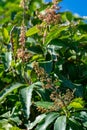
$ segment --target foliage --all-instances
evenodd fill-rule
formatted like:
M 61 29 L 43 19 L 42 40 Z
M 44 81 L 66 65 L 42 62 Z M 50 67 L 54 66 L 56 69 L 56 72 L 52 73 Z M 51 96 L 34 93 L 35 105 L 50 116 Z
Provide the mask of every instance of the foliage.
M 74 16 L 71 12 L 61 12 L 59 4 L 62 0 L 54 0 L 49 3 L 45 3 L 41 0 L 14 0 L 16 1 L 8 0 L 1 0 L 0 3 L 0 130 L 80 130 L 87 130 L 87 103 L 86 105 L 87 97 L 87 51 L 86 53 L 87 45 L 87 25 L 83 18 Z

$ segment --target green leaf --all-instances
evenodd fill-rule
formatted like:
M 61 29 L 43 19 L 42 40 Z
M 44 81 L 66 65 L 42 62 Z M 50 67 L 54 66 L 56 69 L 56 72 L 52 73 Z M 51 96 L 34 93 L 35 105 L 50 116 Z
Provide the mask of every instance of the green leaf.
M 54 130 L 66 130 L 66 116 L 60 116 L 60 118 L 59 116 L 55 122 L 54 126 Z
M 13 122 L 17 124 L 18 125 L 20 125 L 22 122 L 20 118 L 18 117 L 18 113 L 16 113 L 15 108 L 17 107 L 14 107 L 12 111 L 13 112 L 9 111 L 1 115 L 0 116 L 1 119 L 5 119 L 4 118 L 8 120 L 10 120 L 10 122 Z
M 79 37 L 76 33 L 73 38 L 77 41 L 82 41 L 87 40 L 87 34 L 80 34 Z
M 32 61 L 39 60 L 43 60 L 43 59 L 42 55 L 38 54 L 40 55 L 37 54 L 32 57 Z
M 43 120 L 46 116 L 46 114 L 42 114 L 38 116 L 37 116 L 34 122 L 30 123 L 28 127 L 29 130 L 33 129 L 33 127 L 34 127 Z
M 63 31 L 66 31 L 68 27 L 69 26 L 62 26 L 64 25 L 60 26 L 56 25 L 53 27 L 52 27 L 46 38 L 45 44 L 49 44 L 51 40 L 56 39 L 54 38 L 59 38 L 57 37 L 61 35 L 59 34 Z
M 42 4 L 43 0 L 32 0 L 34 1 L 30 1 L 29 10 L 30 8 L 31 13 L 32 13 L 40 8 L 41 5 L 44 5 Z
M 87 122 L 86 120 L 83 124 L 83 126 L 87 128 Z
M 83 126 L 87 128 L 87 112 L 83 111 L 81 111 L 79 115 L 79 119 L 83 122 Z
M 47 115 L 44 120 L 45 121 L 43 121 L 39 124 L 37 126 L 35 130 L 47 130 L 47 127 L 58 117 L 58 113 L 54 112 L 52 112 L 48 114 Z
M 85 127 L 87 129 L 87 112 L 86 111 L 78 111 L 73 114 L 74 116 L 72 118 L 74 117 L 75 120 L 74 122 L 77 122 L 76 124 L 80 125 L 81 130 L 82 130 L 81 126 L 84 128 Z M 76 121 L 79 121 L 79 122 Z M 70 119 L 72 119 L 70 118 Z M 70 123 L 69 124 L 70 124 Z M 79 123 L 79 124 L 78 123 Z
M 17 127 L 13 127 L 9 129 L 12 130 L 22 130 Z
M 84 102 L 82 98 L 75 98 L 69 105 L 69 107 L 76 109 L 80 109 L 84 108 Z
M 78 25 L 78 29 L 84 31 L 82 32 L 87 32 L 87 24 L 86 23 L 82 24 L 84 23 Z
M 2 54 L 2 58 L 5 68 L 5 69 L 9 69 L 10 65 L 11 67 L 12 56 L 12 52 L 7 52 Z
M 70 130 L 81 130 L 79 129 L 83 130 L 83 129 L 80 123 L 75 120 L 76 119 L 70 118 L 69 119 L 68 124 L 70 129 L 68 130 L 72 129 Z
M 8 40 L 9 38 L 9 34 L 7 29 L 5 28 L 3 28 L 3 36 L 4 40 Z
M 22 122 L 20 118 L 17 116 L 19 115 L 15 116 L 15 112 L 14 115 L 13 114 L 11 118 L 9 118 L 10 121 L 16 123 L 14 124 L 20 125 Z
M 65 44 L 65 42 L 56 38 L 57 39 L 52 40 L 49 45 L 50 48 L 50 45 L 54 45 L 56 48 L 58 46 L 60 48 L 67 47 Z
M 54 104 L 52 102 L 42 101 L 37 101 L 39 102 L 35 102 L 35 104 L 38 108 L 38 106 L 46 109 L 50 109 L 50 107 Z
M 83 127 L 87 128 L 87 112 L 85 111 L 81 111 L 79 112 L 80 111 L 74 113 L 72 119 L 74 117 L 75 118 L 75 122 L 78 121 L 80 122 L 78 123 L 82 122 L 81 123 L 80 125 L 84 125 L 81 127 L 85 128 Z
M 25 116 L 28 120 L 30 113 L 31 100 L 33 88 L 35 86 L 30 86 L 28 87 L 23 89 L 22 88 L 20 93 L 21 95 L 21 99 L 23 107 L 24 112 L 25 114 Z
M 62 76 L 61 81 L 62 79 L 62 85 L 66 88 L 68 88 L 72 90 L 76 89 L 75 94 L 77 95 L 75 96 L 81 97 L 83 94 L 83 86 L 82 88 L 81 84 L 74 84 L 69 80 Z
M 47 73 L 51 73 L 53 65 L 53 64 L 52 60 L 48 61 L 39 62 L 39 65 L 44 68 L 44 69 Z
M 0 117 L 4 118 L 2 117 L 9 118 L 11 115 L 10 111 L 7 112 L 1 115 L 0 116 Z
M 37 90 L 36 89 L 37 94 L 38 92 L 40 96 L 42 100 L 43 101 L 47 101 L 45 102 L 49 101 L 50 103 L 49 91 L 44 90 L 46 89 L 40 88 Z
M 27 38 L 28 37 L 33 35 L 39 32 L 40 30 L 36 27 L 38 26 L 33 26 L 33 27 L 29 29 L 26 33 Z
M 78 102 L 74 102 L 70 103 L 69 107 L 71 107 L 77 109 L 82 109 L 84 107 Z
M 7 119 L 3 119 L 1 120 L 0 121 L 0 128 L 2 128 L 2 130 L 10 130 L 8 129 L 12 128 L 12 126 L 10 123 L 9 124 Z
M 31 102 L 32 94 L 33 90 L 37 85 L 41 85 L 40 82 L 37 82 L 33 84 L 28 87 L 21 89 L 20 93 L 22 105 L 23 105 L 23 110 L 26 118 L 28 119 L 30 114 L 30 107 L 32 103 Z
M 4 65 L 0 65 L 0 77 L 1 79 L 4 72 Z
M 33 53 L 36 54 L 43 54 L 43 51 L 41 46 L 39 45 L 35 45 L 29 46 L 28 44 L 28 50 Z
M 73 20 L 73 16 L 71 12 L 67 11 L 69 12 L 66 12 L 66 17 L 69 22 L 71 22 Z
M 16 83 L 14 84 L 13 84 L 3 89 L 0 93 L 0 102 L 10 93 L 16 89 L 21 87 L 25 85 L 20 83 Z

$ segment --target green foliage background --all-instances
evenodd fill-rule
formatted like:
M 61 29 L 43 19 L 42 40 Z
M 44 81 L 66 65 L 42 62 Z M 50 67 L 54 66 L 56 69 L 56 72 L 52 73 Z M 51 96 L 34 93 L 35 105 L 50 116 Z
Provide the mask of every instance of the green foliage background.
M 24 8 L 19 6 L 20 4 L 20 0 L 1 0 L 0 3 L 0 130 L 47 130 L 86 130 L 87 128 L 87 81 L 87 25 L 83 18 L 78 17 L 74 16 L 71 12 L 60 12 L 60 9 L 55 15 L 59 14 L 60 18 L 59 23 L 49 23 L 49 24 L 38 18 L 38 15 L 48 8 L 52 8 L 53 3 L 47 3 L 47 4 L 40 0 L 26 0 Z M 17 50 L 22 49 L 22 54 Z

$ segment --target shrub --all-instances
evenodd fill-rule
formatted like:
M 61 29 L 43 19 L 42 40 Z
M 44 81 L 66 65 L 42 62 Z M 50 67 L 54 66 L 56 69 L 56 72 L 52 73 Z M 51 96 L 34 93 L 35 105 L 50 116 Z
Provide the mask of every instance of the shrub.
M 1 0 L 0 5 L 0 53 L 0 116 L 0 130 L 18 130 L 22 129 L 33 130 L 79 130 L 87 130 L 87 112 L 86 108 L 87 92 L 87 55 L 86 51 L 87 37 L 87 25 L 83 18 L 74 16 L 71 12 L 60 12 L 59 0 L 54 0 L 49 3 L 45 3 L 40 0 L 21 0 L 21 2 L 18 0 L 13 1 L 11 0 L 5 1 Z

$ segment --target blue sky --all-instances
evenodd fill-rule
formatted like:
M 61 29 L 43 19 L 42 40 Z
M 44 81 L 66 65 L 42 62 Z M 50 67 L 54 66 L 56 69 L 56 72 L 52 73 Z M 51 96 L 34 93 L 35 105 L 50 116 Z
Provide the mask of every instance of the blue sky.
M 60 4 L 62 8 L 61 7 L 61 11 L 65 11 L 69 10 L 73 13 L 76 13 L 80 15 L 81 16 L 87 16 L 87 0 L 63 0 Z M 44 0 L 47 1 L 52 1 L 50 0 Z

